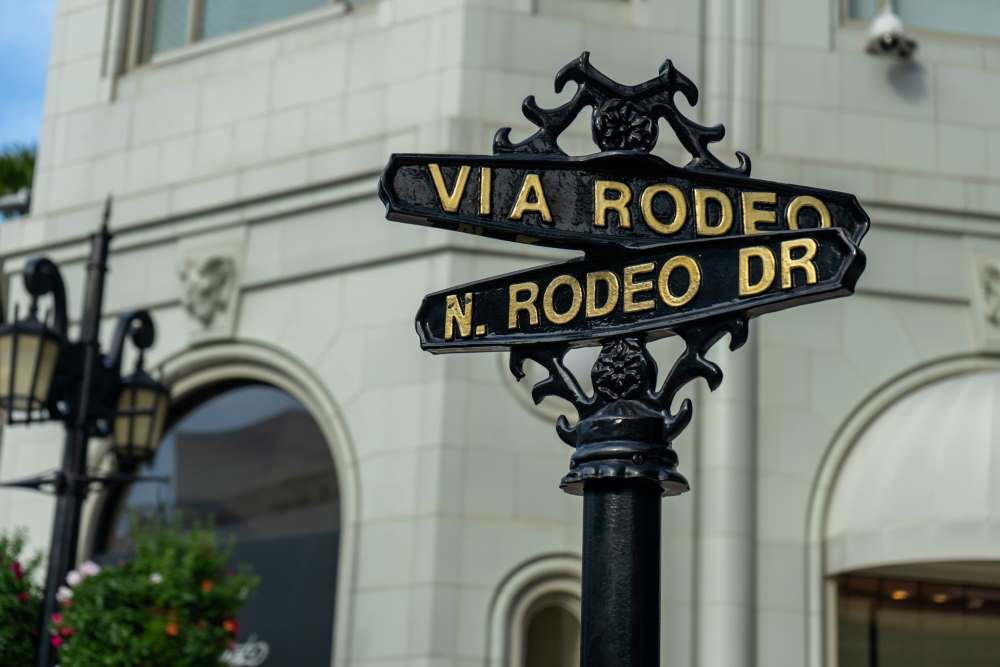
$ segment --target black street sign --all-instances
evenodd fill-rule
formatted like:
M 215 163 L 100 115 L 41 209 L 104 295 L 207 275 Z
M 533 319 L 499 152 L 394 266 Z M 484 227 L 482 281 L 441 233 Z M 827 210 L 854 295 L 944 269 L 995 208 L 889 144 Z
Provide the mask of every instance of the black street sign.
M 509 127 L 495 133 L 493 155 L 392 155 L 378 187 L 389 219 L 521 243 L 582 251 L 582 257 L 465 284 L 428 295 L 417 312 L 416 327 L 422 348 L 436 353 L 510 350 L 510 370 L 519 381 L 529 360 L 548 372 L 531 390 L 536 403 L 551 395 L 569 401 L 577 418 L 558 417 L 555 431 L 574 450 L 560 487 L 584 498 L 581 598 L 581 664 L 590 667 L 656 667 L 659 656 L 661 498 L 689 490 L 672 443 L 693 417 L 692 402 L 677 395 L 686 384 L 700 377 L 714 390 L 722 380 L 722 369 L 705 355 L 726 336 L 733 351 L 746 342 L 751 316 L 851 294 L 866 264 L 859 245 L 869 226 L 869 217 L 850 194 L 750 178 L 750 157 L 738 151 L 735 166 L 726 165 L 708 149 L 726 133 L 721 125 L 704 126 L 686 117 L 674 104 L 678 93 L 695 106 L 698 89 L 667 60 L 656 77 L 637 85 L 621 85 L 593 68 L 586 52 L 556 74 L 556 93 L 572 82 L 577 86 L 572 98 L 555 109 L 543 109 L 529 96 L 522 111 L 539 130 L 522 141 L 512 142 Z M 558 145 L 559 137 L 587 107 L 591 109 L 591 132 L 599 154 L 568 157 Z M 568 348 L 599 344 L 602 349 L 590 372 L 592 390 L 587 390 L 563 362 Z M 669 335 L 681 336 L 686 347 L 662 379 L 646 342 Z M 652 154 L 663 120 L 692 158 L 682 168 Z
M 388 219 L 520 243 L 584 251 L 583 258 L 455 287 L 425 297 L 415 323 L 422 347 L 436 353 L 514 349 L 520 346 L 601 344 L 609 338 L 641 334 L 648 340 L 678 333 L 687 325 L 714 318 L 744 319 L 767 312 L 851 293 L 866 261 L 858 246 L 869 228 L 869 218 L 852 194 L 749 178 L 750 158 L 737 152 L 738 166 L 730 167 L 712 155 L 707 145 L 724 137 L 723 126 L 705 127 L 685 118 L 673 103 L 675 93 L 697 102 L 697 89 L 667 61 L 657 78 L 636 86 L 618 85 L 592 67 L 586 54 L 557 75 L 557 93 L 569 80 L 579 84 L 573 100 L 555 110 L 540 109 L 531 96 L 524 101 L 524 113 L 540 129 L 521 143 L 511 143 L 509 129 L 500 129 L 494 140 L 494 155 L 392 155 L 378 186 Z M 567 156 L 558 146 L 557 137 L 587 105 L 593 107 L 592 131 L 600 153 L 579 157 Z M 660 118 L 664 118 L 693 158 L 683 169 L 649 153 L 658 138 Z
M 701 240 L 601 258 L 572 260 L 471 283 L 426 296 L 417 314 L 417 328 L 422 347 L 436 353 L 470 350 L 499 350 L 518 345 L 561 342 L 573 345 L 592 344 L 613 337 L 649 331 L 653 339 L 675 332 L 676 327 L 703 319 L 745 313 L 751 316 L 809 302 L 850 294 L 865 261 L 841 229 L 817 229 Z
M 430 226 L 506 240 L 560 248 L 628 250 L 708 238 L 830 227 L 842 229 L 857 243 L 867 230 L 868 218 L 852 194 L 758 180 L 725 173 L 694 173 L 674 166 L 651 154 L 618 152 L 578 158 L 536 157 L 513 154 L 491 156 L 393 155 L 382 179 L 381 194 L 390 220 Z

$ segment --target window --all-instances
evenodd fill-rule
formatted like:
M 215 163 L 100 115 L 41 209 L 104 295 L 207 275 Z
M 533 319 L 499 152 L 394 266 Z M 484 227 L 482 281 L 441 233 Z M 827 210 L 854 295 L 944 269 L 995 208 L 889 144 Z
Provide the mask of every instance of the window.
M 235 655 L 267 658 L 256 665 L 331 665 L 340 531 L 340 506 L 336 471 L 327 441 L 305 407 L 287 392 L 265 384 L 221 385 L 180 409 L 158 449 L 155 461 L 138 472 L 169 477 L 169 485 L 136 484 L 117 498 L 110 498 L 98 529 L 99 560 L 112 560 L 132 549 L 127 540 L 127 525 L 130 514 L 179 514 L 186 520 L 213 517 L 220 536 L 235 538 L 234 563 L 249 563 L 261 578 L 260 587 L 242 611 Z M 252 664 L 237 659 L 229 664 Z
M 1000 586 L 849 575 L 838 579 L 837 664 L 841 667 L 975 667 L 996 664 L 1000 651 Z
M 142 60 L 148 60 L 155 55 L 198 42 L 245 30 L 334 4 L 345 4 L 347 0 L 146 0 L 145 11 L 145 37 L 142 49 Z
M 983 37 L 1000 37 L 1000 2 L 994 0 L 894 0 L 893 7 L 908 28 L 913 28 L 964 34 Z M 850 19 L 869 21 L 877 14 L 884 0 L 847 0 L 847 14 Z

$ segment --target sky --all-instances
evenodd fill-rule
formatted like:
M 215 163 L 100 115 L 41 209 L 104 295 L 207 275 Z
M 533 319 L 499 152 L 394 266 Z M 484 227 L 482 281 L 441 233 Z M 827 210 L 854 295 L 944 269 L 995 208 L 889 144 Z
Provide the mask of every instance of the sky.
M 47 63 L 56 0 L 0 0 L 0 147 L 12 143 L 37 143 L 41 121 Z

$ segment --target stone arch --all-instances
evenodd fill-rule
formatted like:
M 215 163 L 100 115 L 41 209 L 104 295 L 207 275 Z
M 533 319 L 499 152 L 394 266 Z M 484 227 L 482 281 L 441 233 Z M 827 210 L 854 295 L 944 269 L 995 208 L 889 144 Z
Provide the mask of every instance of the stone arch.
M 339 487 L 341 518 L 340 552 L 337 575 L 338 589 L 335 603 L 333 639 L 334 643 L 333 664 L 345 664 L 349 656 L 352 618 L 352 593 L 355 581 L 360 509 L 360 490 L 356 450 L 338 405 L 323 382 L 309 369 L 292 355 L 274 346 L 257 343 L 228 341 L 185 349 L 161 361 L 156 368 L 170 388 L 172 401 L 180 402 L 210 387 L 236 381 L 257 382 L 273 386 L 288 393 L 305 406 L 317 424 L 330 448 Z M 104 510 L 100 505 L 89 508 L 84 527 L 87 542 L 85 552 L 92 552 L 96 544 L 96 517 Z M 108 461 L 99 448 L 97 453 L 101 461 Z M 107 447 L 106 442 L 94 447 Z
M 1000 356 L 978 354 L 953 356 L 932 360 L 903 372 L 881 384 L 862 399 L 835 433 L 815 475 L 810 496 L 806 527 L 805 607 L 807 618 L 807 667 L 826 667 L 833 664 L 831 653 L 834 648 L 828 640 L 834 612 L 831 585 L 826 578 L 825 537 L 828 514 L 836 483 L 847 459 L 862 436 L 875 420 L 904 398 L 936 382 L 961 375 L 979 372 L 1000 371 Z
M 513 569 L 499 584 L 490 602 L 487 631 L 487 667 L 521 667 L 519 657 L 525 641 L 524 626 L 531 612 L 538 609 L 539 603 L 552 603 L 565 608 L 579 618 L 581 563 L 577 554 L 546 554 L 525 562 Z

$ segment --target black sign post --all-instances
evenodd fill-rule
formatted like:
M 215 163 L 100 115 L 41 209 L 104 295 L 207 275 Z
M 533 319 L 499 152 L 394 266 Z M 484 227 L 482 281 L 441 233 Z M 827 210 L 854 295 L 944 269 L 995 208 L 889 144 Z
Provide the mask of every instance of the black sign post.
M 751 179 L 749 156 L 737 152 L 738 168 L 725 165 L 707 147 L 724 138 L 723 126 L 704 127 L 682 115 L 673 102 L 677 92 L 696 105 L 699 91 L 668 59 L 656 78 L 635 86 L 618 85 L 590 65 L 586 52 L 556 75 L 556 93 L 571 81 L 578 85 L 572 99 L 554 110 L 541 109 L 531 96 L 524 101 L 523 112 L 540 129 L 526 140 L 513 144 L 508 127 L 496 133 L 493 155 L 392 155 L 379 186 L 389 219 L 523 243 L 585 251 L 580 258 L 474 282 L 428 295 L 417 312 L 416 327 L 422 348 L 435 353 L 510 350 L 510 371 L 521 380 L 525 361 L 539 363 L 549 375 L 532 389 L 535 402 L 554 395 L 570 401 L 579 415 L 575 424 L 564 416 L 556 422 L 557 434 L 574 449 L 561 488 L 584 499 L 581 665 L 588 667 L 652 667 L 659 663 L 660 498 L 688 491 L 672 442 L 693 417 L 690 399 L 673 406 L 677 393 L 688 382 L 702 377 L 713 391 L 722 380 L 722 370 L 704 356 L 726 334 L 733 351 L 746 342 L 749 320 L 756 315 L 852 293 L 866 260 L 859 246 L 870 220 L 852 194 Z M 592 135 L 601 152 L 585 157 L 568 157 L 556 140 L 585 107 L 592 107 Z M 571 346 L 601 345 L 601 352 L 591 371 L 594 393 L 587 394 L 562 361 Z M 687 347 L 659 387 L 656 363 L 646 348 L 647 342 L 675 334 Z M 693 159 L 681 169 L 652 154 L 663 118 Z

